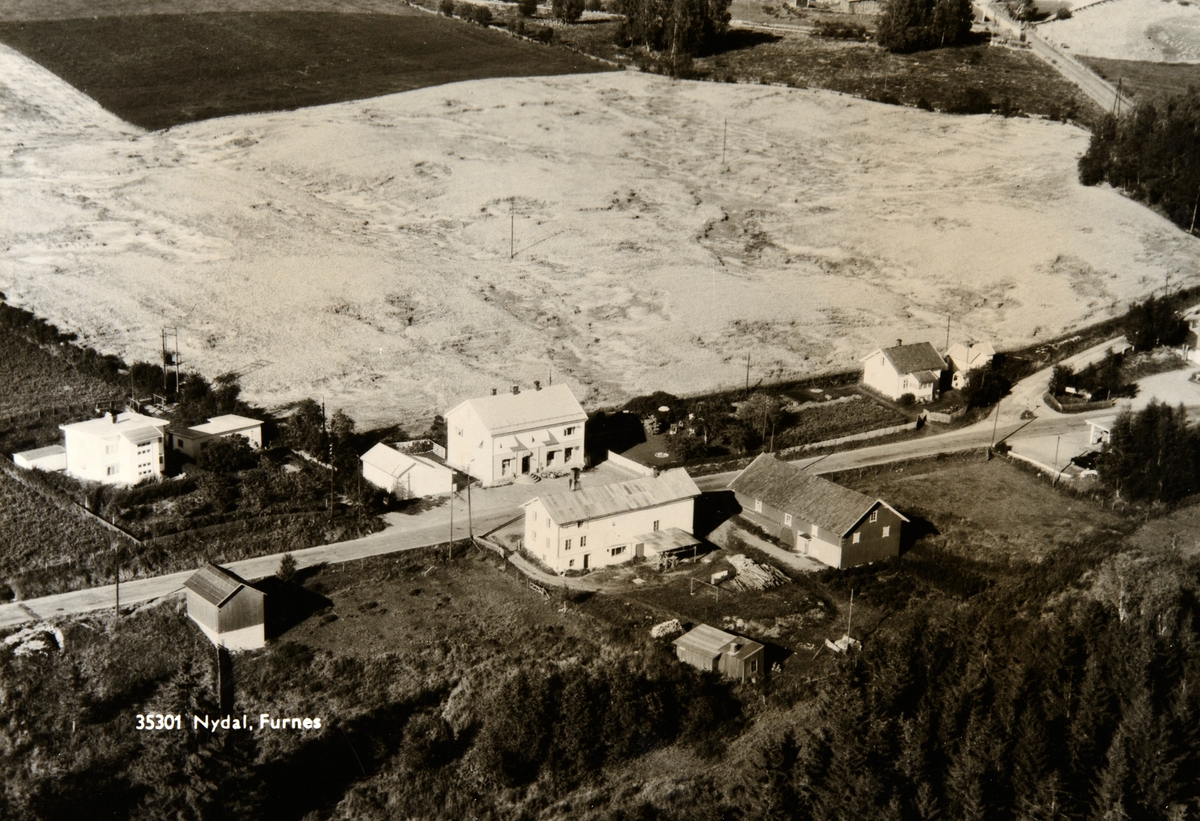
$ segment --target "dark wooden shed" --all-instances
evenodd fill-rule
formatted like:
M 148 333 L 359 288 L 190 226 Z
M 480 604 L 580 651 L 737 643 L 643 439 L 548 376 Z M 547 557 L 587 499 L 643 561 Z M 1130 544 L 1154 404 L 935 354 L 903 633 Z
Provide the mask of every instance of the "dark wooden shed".
M 761 676 L 764 671 L 764 645 L 742 638 L 710 626 L 701 624 L 673 641 L 679 660 L 707 672 L 717 672 L 727 677 L 743 681 Z
M 216 646 L 234 650 L 258 649 L 265 645 L 265 595 L 230 570 L 210 563 L 192 575 L 184 584 L 187 594 L 188 614 Z

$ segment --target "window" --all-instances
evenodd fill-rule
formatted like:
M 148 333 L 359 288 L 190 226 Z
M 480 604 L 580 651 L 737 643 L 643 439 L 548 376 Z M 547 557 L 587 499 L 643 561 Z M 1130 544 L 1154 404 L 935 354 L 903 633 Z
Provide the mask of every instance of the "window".
M 890 536 L 890 526 L 884 526 L 882 530 L 882 535 L 885 539 Z
M 119 474 L 119 466 L 115 465 L 111 465 L 107 467 L 106 475 L 111 476 Z
M 570 550 L 572 545 L 572 539 L 567 539 L 565 540 L 564 545 L 564 550 Z
M 114 444 L 106 444 L 105 449 L 105 454 L 110 455 L 116 453 L 117 446 L 114 442 Z
M 792 526 L 793 520 L 792 514 L 784 514 L 784 522 L 785 526 Z
M 548 535 L 546 538 L 546 547 L 549 549 L 551 545 L 550 542 L 550 538 Z
M 572 460 L 575 448 L 570 447 L 564 449 L 564 463 L 570 463 Z
M 587 541 L 586 542 L 587 537 L 585 536 L 581 536 L 580 539 L 579 545 L 581 548 L 586 547 Z
M 756 499 L 754 503 L 754 507 L 755 511 L 761 513 L 762 511 L 762 501 Z
M 573 568 L 575 564 L 575 561 L 576 560 L 573 559 L 569 560 L 568 565 L 569 568 Z
M 559 451 L 552 450 L 547 452 L 546 459 L 546 465 L 550 466 L 554 465 Z
M 878 509 L 871 512 L 869 519 L 870 522 L 873 523 L 877 522 L 878 518 Z
M 626 549 L 626 545 L 622 545 L 617 547 L 611 548 L 610 553 L 613 556 L 618 556 L 624 553 Z
M 753 659 L 750 663 L 750 672 L 755 674 L 758 670 L 758 659 Z
M 660 528 L 660 520 L 654 520 L 652 530 L 657 532 Z
M 575 434 L 576 428 L 575 426 L 572 426 L 564 428 L 564 436 L 571 436 Z
M 861 537 L 861 533 L 855 532 L 852 536 L 852 544 L 856 544 L 860 543 Z

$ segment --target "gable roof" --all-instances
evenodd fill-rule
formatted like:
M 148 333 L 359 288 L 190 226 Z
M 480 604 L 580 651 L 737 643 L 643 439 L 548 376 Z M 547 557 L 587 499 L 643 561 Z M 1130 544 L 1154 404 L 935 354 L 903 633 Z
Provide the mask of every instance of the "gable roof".
M 219 607 L 244 587 L 249 588 L 249 584 L 233 572 L 223 567 L 210 563 L 200 569 L 186 580 L 183 585 L 186 589 L 193 591 L 209 602 Z
M 956 369 L 965 371 L 975 369 L 986 365 L 996 353 L 990 342 L 975 342 L 969 346 L 962 342 L 957 342 L 950 346 L 945 355 L 948 364 L 952 364 Z
M 676 646 L 681 646 L 688 650 L 714 658 L 723 654 L 728 654 L 738 658 L 744 658 L 763 648 L 762 644 L 730 634 L 706 624 L 701 624 L 671 642 Z
M 904 521 L 908 519 L 883 502 L 806 472 L 769 454 L 762 454 L 732 480 L 729 487 L 736 492 L 765 502 L 771 506 L 843 537 L 876 505 L 884 505 Z
M 879 350 L 891 364 L 898 374 L 902 375 L 914 373 L 918 371 L 942 371 L 947 367 L 944 360 L 931 343 L 927 342 L 896 346 Z
M 385 443 L 378 443 L 360 457 L 360 461 L 367 465 L 374 467 L 394 477 L 398 477 L 418 464 L 431 469 L 449 472 L 453 470 L 428 453 L 415 454 L 398 451 L 395 447 Z
M 528 391 L 517 394 L 505 393 L 478 398 L 468 399 L 446 412 L 447 417 L 465 406 L 470 406 L 484 425 L 493 435 L 574 422 L 582 423 L 587 421 L 587 415 L 567 385 L 560 384 L 539 390 Z
M 522 508 L 540 500 L 552 520 L 559 525 L 589 520 L 652 507 L 697 497 L 702 492 L 683 468 L 663 472 L 655 477 L 645 477 L 629 481 L 540 496 L 523 504 Z

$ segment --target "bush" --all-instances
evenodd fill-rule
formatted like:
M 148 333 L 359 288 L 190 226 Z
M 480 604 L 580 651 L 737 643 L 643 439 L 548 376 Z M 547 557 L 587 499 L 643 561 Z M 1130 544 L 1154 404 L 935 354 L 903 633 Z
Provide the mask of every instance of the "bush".
M 911 393 L 904 393 L 897 400 L 899 405 L 903 407 L 910 407 L 914 405 L 916 401 L 915 396 Z
M 856 22 L 845 22 L 837 20 L 821 20 L 815 27 L 815 34 L 820 37 L 831 39 L 857 40 L 861 41 L 869 39 L 868 31 L 863 24 Z
M 440 0 L 439 7 L 440 12 L 445 16 L 451 16 L 454 14 L 455 6 L 454 0 Z
M 577 22 L 580 18 L 584 9 L 584 0 L 552 0 L 551 8 L 553 16 L 557 19 L 565 23 L 571 24 Z
M 254 467 L 256 461 L 255 454 L 246 438 L 239 435 L 231 435 L 211 441 L 200 452 L 197 461 L 198 466 L 205 470 L 220 474 L 231 474 Z
M 1055 20 L 1064 20 L 1071 19 L 1073 15 L 1071 9 L 1067 7 L 1060 7 L 1055 15 Z
M 968 87 L 960 89 L 953 94 L 946 106 L 945 112 L 955 114 L 984 114 L 991 113 L 994 107 L 993 101 L 987 91 L 979 88 Z
M 517 8 L 520 14 L 525 17 L 533 17 L 537 14 L 538 4 L 538 0 L 518 0 L 517 4 Z
M 602 10 L 602 5 L 601 0 L 585 0 L 584 7 L 585 11 L 590 11 L 597 12 Z
M 295 579 L 298 570 L 297 562 L 291 553 L 285 553 L 282 557 L 276 575 L 282 582 L 289 583 Z
M 886 49 L 896 52 L 908 52 L 956 45 L 964 41 L 970 33 L 973 15 L 971 0 L 887 0 L 877 31 L 877 42 Z

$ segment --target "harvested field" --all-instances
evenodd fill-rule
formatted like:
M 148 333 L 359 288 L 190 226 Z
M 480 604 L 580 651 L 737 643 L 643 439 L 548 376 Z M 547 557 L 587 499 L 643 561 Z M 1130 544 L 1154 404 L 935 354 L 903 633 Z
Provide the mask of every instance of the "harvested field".
M 37 61 L 128 122 L 151 130 L 228 115 L 299 108 L 367 98 L 434 85 L 481 78 L 563 74 L 607 70 L 606 65 L 566 50 L 550 49 L 476 26 L 399 6 L 387 14 L 355 14 L 307 11 L 105 16 L 78 19 L 0 22 L 0 40 Z
M 1098 57 L 1116 60 L 1132 60 L 1171 63 L 1200 63 L 1200 9 L 1187 0 L 1110 0 L 1075 7 L 1072 18 L 1047 22 L 1038 26 L 1038 33 L 1048 40 L 1066 46 L 1076 56 Z
M 0 291 L 99 348 L 139 360 L 155 357 L 161 325 L 178 325 L 184 363 L 212 374 L 269 361 L 242 379 L 249 400 L 271 406 L 318 394 L 353 414 L 361 426 L 415 421 L 489 388 L 553 377 L 571 384 L 587 404 L 613 403 L 658 389 L 684 394 L 742 383 L 749 353 L 755 381 L 853 368 L 862 353 L 889 339 L 939 339 L 951 313 L 956 333 L 992 339 L 1000 346 L 1041 338 L 1110 314 L 1163 283 L 1194 279 L 1200 243 L 1111 190 L 1078 186 L 1074 162 L 1088 138 L 1080 129 L 1043 121 L 946 116 L 853 100 L 828 92 L 672 81 L 628 72 L 470 82 L 294 112 L 227 118 L 147 134 L 122 122 L 30 61 L 6 49 L 0 56 L 3 87 Z M 724 118 L 729 117 L 726 162 L 720 164 Z

